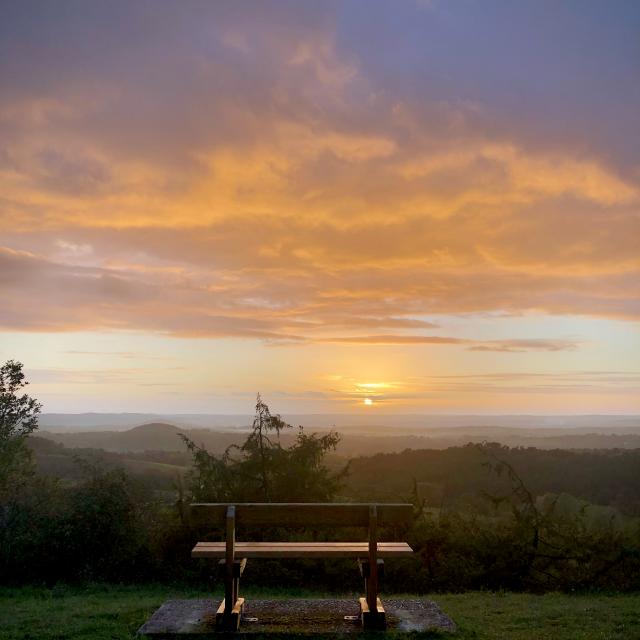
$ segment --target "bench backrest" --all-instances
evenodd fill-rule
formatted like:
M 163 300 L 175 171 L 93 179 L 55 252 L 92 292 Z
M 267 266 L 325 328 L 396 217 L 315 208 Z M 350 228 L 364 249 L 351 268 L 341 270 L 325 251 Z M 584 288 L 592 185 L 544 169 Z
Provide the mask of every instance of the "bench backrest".
M 411 521 L 413 508 L 411 504 L 330 503 L 197 503 L 191 505 L 191 516 L 194 523 L 214 525 L 225 525 L 229 505 L 235 507 L 235 521 L 237 525 L 282 526 L 342 526 L 349 527 L 353 526 L 370 527 L 371 506 L 376 506 L 377 520 L 378 525 L 394 525 L 407 524 Z

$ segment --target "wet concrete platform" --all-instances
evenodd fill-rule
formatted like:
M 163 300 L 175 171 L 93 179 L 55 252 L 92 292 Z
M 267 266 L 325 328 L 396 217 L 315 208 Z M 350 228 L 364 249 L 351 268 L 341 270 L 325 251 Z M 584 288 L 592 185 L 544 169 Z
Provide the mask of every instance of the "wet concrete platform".
M 251 636 L 258 634 L 322 635 L 327 636 L 364 633 L 358 617 L 359 608 L 358 599 L 249 599 L 245 603 L 240 629 L 234 636 Z M 164 603 L 137 632 L 144 637 L 154 639 L 185 638 L 189 640 L 225 635 L 215 632 L 215 612 L 219 603 L 209 599 L 191 599 L 187 600 L 170 600 Z M 456 630 L 455 624 L 433 601 L 426 599 L 403 599 L 383 598 L 383 605 L 386 611 L 387 631 L 396 634 L 435 631 L 452 632 Z M 345 616 L 356 617 L 356 620 L 345 619 Z

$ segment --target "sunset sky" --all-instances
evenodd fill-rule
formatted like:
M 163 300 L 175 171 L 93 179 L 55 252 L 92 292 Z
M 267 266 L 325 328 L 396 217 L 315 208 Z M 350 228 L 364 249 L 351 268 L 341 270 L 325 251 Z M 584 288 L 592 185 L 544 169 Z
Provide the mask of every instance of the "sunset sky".
M 421 0 L 320 2 L 81 1 L 0 3 L 0 358 L 21 360 L 45 411 L 133 411 L 251 413 L 256 391 L 278 412 L 463 413 L 640 413 L 640 2 L 516 2 Z

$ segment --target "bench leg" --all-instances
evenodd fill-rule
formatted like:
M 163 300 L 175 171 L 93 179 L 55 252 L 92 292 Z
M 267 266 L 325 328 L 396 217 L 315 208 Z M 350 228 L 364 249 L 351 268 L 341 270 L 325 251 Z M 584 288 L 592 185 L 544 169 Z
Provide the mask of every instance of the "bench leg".
M 377 570 L 373 580 L 371 574 L 371 567 L 369 559 L 358 559 L 358 563 L 361 575 L 364 579 L 364 586 L 366 597 L 360 599 L 360 616 L 364 630 L 384 630 L 386 627 L 386 615 L 382 604 L 377 594 L 378 588 L 378 579 L 384 575 L 384 561 L 377 558 L 376 565 Z
M 222 601 L 216 613 L 216 631 L 223 631 L 227 632 L 232 631 L 237 631 L 239 628 L 244 602 L 244 598 L 238 598 L 229 613 L 226 610 L 226 600 Z
M 386 629 L 386 614 L 380 599 L 376 597 L 376 610 L 371 610 L 366 598 L 363 597 L 359 599 L 360 609 L 360 614 L 362 625 L 364 630 L 382 630 Z
M 242 560 L 234 561 L 231 572 L 226 570 L 226 560 L 220 560 L 219 564 L 225 568 L 225 599 L 221 602 L 216 614 L 216 631 L 237 631 L 239 627 L 244 603 L 244 598 L 239 598 L 239 586 L 240 578 L 248 561 L 244 557 Z

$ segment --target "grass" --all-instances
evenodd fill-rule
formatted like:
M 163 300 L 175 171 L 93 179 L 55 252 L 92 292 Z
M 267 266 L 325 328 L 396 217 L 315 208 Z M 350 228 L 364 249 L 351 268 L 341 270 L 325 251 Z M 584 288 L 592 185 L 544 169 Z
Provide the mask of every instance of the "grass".
M 605 595 L 601 594 L 575 595 L 552 593 L 541 595 L 473 592 L 453 595 L 437 595 L 432 597 L 459 627 L 458 637 L 485 640 L 636 640 L 640 639 L 640 594 L 625 594 Z
M 423 638 L 446 638 L 484 640 L 640 640 L 640 594 L 612 595 L 570 595 L 553 593 L 544 595 L 472 592 L 463 594 L 440 594 L 432 597 L 458 624 L 459 630 L 454 636 L 447 634 L 422 634 Z M 173 588 L 162 585 L 135 586 L 91 585 L 85 588 L 60 586 L 51 589 L 32 587 L 13 589 L 0 589 L 0 639 L 5 640 L 72 640 L 87 639 L 98 640 L 133 639 L 137 629 L 164 600 L 171 598 L 206 597 L 206 592 Z M 245 596 L 294 597 L 309 596 L 308 592 L 244 590 Z

